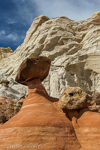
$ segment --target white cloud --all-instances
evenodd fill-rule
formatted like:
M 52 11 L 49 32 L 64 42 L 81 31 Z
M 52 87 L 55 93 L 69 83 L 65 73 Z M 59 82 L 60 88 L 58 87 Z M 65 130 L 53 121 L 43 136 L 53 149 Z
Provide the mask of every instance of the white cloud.
M 17 41 L 18 37 L 19 36 L 15 33 L 11 34 L 10 34 L 6 36 L 7 39 L 11 39 L 13 41 Z
M 37 5 L 37 10 L 40 16 L 41 15 L 45 15 L 51 18 L 53 18 L 59 16 L 65 16 L 73 20 L 82 20 L 87 18 L 91 16 L 94 12 L 99 11 L 100 7 L 100 1 L 98 0 L 94 1 L 96 0 L 41 0 L 43 1 L 39 0 L 30 0 L 31 2 L 31 3 L 35 1 L 35 2 Z
M 34 17 L 41 15 L 45 15 L 49 17 L 50 18 L 52 18 L 60 16 L 65 16 L 73 20 L 81 20 L 86 19 L 92 15 L 95 12 L 100 10 L 100 1 L 98 0 L 41 0 L 22 0 L 18 2 L 14 0 L 13 1 L 18 9 L 18 13 L 24 21 L 28 21 L 24 23 L 31 24 L 34 19 Z M 23 2 L 25 3 L 22 3 Z
M 19 1 L 21 0 L 15 1 L 17 0 L 12 0 L 15 5 L 17 9 L 17 15 L 19 16 L 18 21 L 20 19 L 21 22 L 22 20 L 24 25 L 24 23 L 27 24 L 31 25 L 32 22 L 34 18 L 34 14 L 38 13 L 34 10 L 34 0 L 30 1 L 32 0 L 23 0 Z
M 7 23 L 10 24 L 15 24 L 16 22 L 16 21 L 9 18 L 7 18 Z
M 0 32 L 0 41 L 8 41 L 9 40 L 14 42 L 18 42 L 23 39 L 24 39 L 23 36 L 17 36 L 19 35 L 15 33 L 5 34 L 7 33 L 3 30 L 1 31 Z
M 5 35 L 5 31 L 3 30 L 1 31 L 0 32 L 0 36 Z

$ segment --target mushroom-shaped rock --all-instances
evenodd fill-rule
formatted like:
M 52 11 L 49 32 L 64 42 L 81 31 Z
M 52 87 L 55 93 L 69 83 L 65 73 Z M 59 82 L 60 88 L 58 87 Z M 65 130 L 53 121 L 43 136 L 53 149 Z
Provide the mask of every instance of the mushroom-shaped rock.
M 58 106 L 59 108 L 63 108 L 72 109 L 70 110 L 74 109 L 78 109 L 82 108 L 87 107 L 93 104 L 92 98 L 91 96 L 84 92 L 83 91 L 80 87 L 67 87 L 64 91 L 61 97 L 60 98 L 59 103 L 58 101 Z
M 3 80 L 0 82 L 3 86 L 8 87 L 9 81 L 7 80 Z
M 96 104 L 96 105 L 100 105 L 100 93 L 98 92 L 94 94 L 93 99 Z
M 49 72 L 51 61 L 51 60 L 46 57 L 42 56 L 38 57 L 32 58 L 28 58 L 25 60 L 24 61 L 21 65 L 19 69 L 18 73 L 15 80 L 20 83 L 23 84 L 27 85 L 27 81 L 32 80 L 30 79 L 38 78 L 42 81 L 46 78 Z

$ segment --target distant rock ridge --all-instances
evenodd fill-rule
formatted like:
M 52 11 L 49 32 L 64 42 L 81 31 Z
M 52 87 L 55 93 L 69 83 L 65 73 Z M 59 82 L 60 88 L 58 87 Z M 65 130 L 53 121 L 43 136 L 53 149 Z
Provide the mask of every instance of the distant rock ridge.
M 31 26 L 27 32 L 24 42 L 8 57 L 3 59 L 4 60 L 0 66 L 0 80 L 5 79 L 10 80 L 11 78 L 15 79 L 19 67 L 22 62 L 31 55 L 31 57 L 41 56 L 45 56 L 51 59 L 51 64 L 50 73 L 47 77 L 43 82 L 43 84 L 50 95 L 54 97 L 60 97 L 65 87 L 73 87 L 77 86 L 82 88 L 85 92 L 91 95 L 92 95 L 96 92 L 100 92 L 100 69 L 99 65 L 100 59 L 99 60 L 100 52 L 100 11 L 95 13 L 92 16 L 85 20 L 78 21 L 74 21 L 69 19 L 68 18 L 63 16 L 50 19 L 47 17 L 42 15 L 34 19 L 34 20 Z M 13 84 L 13 88 L 19 92 L 24 88 L 27 90 L 27 87 L 23 86 L 19 84 Z

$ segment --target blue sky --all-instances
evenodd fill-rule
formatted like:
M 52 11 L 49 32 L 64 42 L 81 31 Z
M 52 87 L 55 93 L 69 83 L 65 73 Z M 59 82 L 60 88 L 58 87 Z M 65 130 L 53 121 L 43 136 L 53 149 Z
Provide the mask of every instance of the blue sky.
M 100 11 L 100 0 L 0 0 L 0 47 L 11 47 L 13 51 L 14 50 L 21 44 L 22 44 L 25 37 L 26 33 L 33 21 L 35 17 L 39 16 L 40 15 L 45 15 L 49 17 L 50 18 L 52 18 L 60 16 L 65 16 L 73 20 L 75 20 L 77 21 L 86 19 L 91 16 L 94 12 L 99 11 Z

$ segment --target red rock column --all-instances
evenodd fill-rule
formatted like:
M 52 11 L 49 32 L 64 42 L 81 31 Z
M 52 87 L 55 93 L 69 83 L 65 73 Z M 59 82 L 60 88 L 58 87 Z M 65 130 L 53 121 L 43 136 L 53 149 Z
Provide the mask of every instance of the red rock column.
M 81 147 L 75 135 L 75 133 L 72 125 L 70 120 L 63 114 L 59 111 L 59 109 L 50 102 L 48 98 L 48 95 L 45 89 L 41 83 L 39 79 L 37 79 L 27 82 L 27 84 L 29 88 L 29 94 L 24 103 L 21 109 L 17 115 L 16 115 L 3 125 L 0 130 L 0 145 L 1 149 L 3 144 L 7 150 L 12 148 L 14 149 L 16 145 L 16 149 L 21 150 L 23 149 L 26 150 L 26 146 L 28 150 L 38 149 L 41 150 L 77 150 Z

